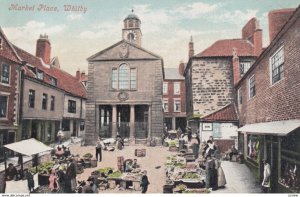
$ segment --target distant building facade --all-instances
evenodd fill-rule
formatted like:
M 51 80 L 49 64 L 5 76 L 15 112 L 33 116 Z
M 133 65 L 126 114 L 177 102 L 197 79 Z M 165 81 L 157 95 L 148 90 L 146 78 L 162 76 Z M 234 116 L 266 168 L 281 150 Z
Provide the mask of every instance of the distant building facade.
M 258 180 L 262 182 L 263 174 L 263 169 L 262 160 L 266 159 L 271 167 L 271 188 L 272 192 L 299 193 L 300 176 L 299 172 L 300 162 L 300 106 L 300 80 L 299 76 L 300 72 L 300 6 L 296 10 L 292 9 L 272 10 L 269 14 L 270 43 L 250 69 L 236 85 L 235 89 L 236 95 L 236 104 L 238 108 L 240 124 L 239 133 L 239 148 L 245 155 L 246 162 Z
M 122 31 L 122 40 L 106 49 L 103 50 L 88 58 L 88 81 L 87 86 L 88 98 L 87 102 L 86 141 L 89 145 L 95 143 L 95 139 L 99 135 L 104 138 L 115 137 L 119 135 L 124 138 L 129 138 L 131 143 L 143 143 L 153 140 L 159 141 L 161 137 L 163 125 L 162 92 L 163 74 L 164 74 L 162 58 L 146 50 L 141 47 L 142 39 L 142 35 L 140 27 L 141 21 L 133 12 L 124 19 L 124 28 Z
M 80 136 L 84 131 L 85 109 L 86 91 L 84 85 L 75 77 L 60 69 L 59 66 L 58 59 L 50 61 L 51 45 L 47 35 L 41 35 L 36 44 L 36 56 L 31 54 L 12 44 L 10 45 L 22 64 L 22 68 L 19 68 L 20 72 L 19 81 L 14 78 L 19 84 L 19 90 L 14 89 L 19 95 L 19 99 L 20 105 L 15 113 L 19 113 L 16 125 L 17 125 L 15 138 L 17 142 L 22 139 L 35 138 L 45 143 L 50 143 L 56 140 L 57 131 L 61 128 L 64 130 L 66 138 L 73 136 Z M 15 72 L 18 70 L 14 69 L 14 76 L 18 76 Z M 16 108 L 17 104 L 15 104 L 11 109 Z M 6 53 L 8 53 L 10 49 L 6 48 Z M 51 62 L 56 62 L 56 65 L 52 65 Z
M 168 130 L 173 130 L 178 129 L 185 130 L 187 125 L 186 124 L 186 109 L 185 105 L 186 101 L 185 94 L 185 83 L 183 74 L 184 68 L 185 67 L 184 63 L 180 63 L 179 68 L 165 68 L 165 78 L 163 84 L 163 97 L 164 119 L 164 123 Z

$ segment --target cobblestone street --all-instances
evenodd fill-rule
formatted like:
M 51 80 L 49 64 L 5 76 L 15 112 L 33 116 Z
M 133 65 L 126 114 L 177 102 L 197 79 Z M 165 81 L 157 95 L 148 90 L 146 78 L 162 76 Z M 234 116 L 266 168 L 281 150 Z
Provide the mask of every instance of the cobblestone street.
M 254 177 L 248 168 L 245 164 L 240 164 L 236 162 L 224 161 L 222 161 L 221 165 L 223 169 L 226 179 L 227 183 L 225 186 L 225 188 L 221 188 L 216 191 L 213 191 L 213 193 L 261 193 L 261 187 L 259 183 L 254 179 Z

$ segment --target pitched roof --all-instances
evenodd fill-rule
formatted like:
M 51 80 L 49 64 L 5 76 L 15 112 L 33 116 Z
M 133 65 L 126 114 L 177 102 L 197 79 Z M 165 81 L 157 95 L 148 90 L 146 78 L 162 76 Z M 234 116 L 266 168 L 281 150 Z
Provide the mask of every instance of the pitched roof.
M 215 112 L 211 114 L 205 116 L 201 118 L 201 120 L 208 121 L 238 121 L 238 119 L 234 104 L 232 103 Z
M 4 57 L 17 63 L 20 63 L 20 58 L 16 52 L 14 48 L 7 38 L 3 31 L 2 30 L 2 29 L 0 25 L 0 37 L 2 40 L 2 46 L 3 50 L 0 50 L 0 55 Z M 5 51 L 6 47 L 10 48 L 10 50 L 6 50 Z
M 84 87 L 75 77 L 68 73 L 60 69 L 53 66 L 48 65 L 43 62 L 41 58 L 35 56 L 14 45 L 15 50 L 22 60 L 28 62 L 29 66 L 24 67 L 25 74 L 29 77 L 34 78 L 36 78 L 36 75 L 29 67 L 37 68 L 45 73 L 43 81 L 44 82 L 51 85 L 51 80 L 46 75 L 50 76 L 56 79 L 57 81 L 57 87 L 75 96 L 86 98 L 86 91 Z
M 153 59 L 160 59 L 162 60 L 163 58 L 156 54 L 149 51 L 145 49 L 140 46 L 136 45 L 125 40 L 122 40 L 114 44 L 109 47 L 106 48 L 87 58 L 87 61 L 94 61 L 95 59 L 96 58 L 107 52 L 115 47 L 124 43 L 133 48 L 142 51 L 152 57 L 150 58 Z M 106 58 L 107 57 L 103 58 L 106 59 Z M 128 59 L 130 59 L 129 57 Z
M 178 68 L 164 68 L 165 72 L 165 80 L 183 80 L 185 79 L 181 74 L 180 76 Z
M 219 40 L 203 51 L 195 56 L 196 57 L 224 57 L 233 56 L 233 48 L 236 48 L 238 56 L 255 56 L 253 44 L 246 40 L 240 39 L 226 39 L 222 40 Z

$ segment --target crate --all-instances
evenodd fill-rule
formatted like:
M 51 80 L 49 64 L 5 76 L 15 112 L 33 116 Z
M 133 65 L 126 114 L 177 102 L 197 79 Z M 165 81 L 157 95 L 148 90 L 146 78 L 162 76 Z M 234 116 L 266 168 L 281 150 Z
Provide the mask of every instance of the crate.
M 146 155 L 146 149 L 135 149 L 135 156 L 138 157 L 145 157 Z

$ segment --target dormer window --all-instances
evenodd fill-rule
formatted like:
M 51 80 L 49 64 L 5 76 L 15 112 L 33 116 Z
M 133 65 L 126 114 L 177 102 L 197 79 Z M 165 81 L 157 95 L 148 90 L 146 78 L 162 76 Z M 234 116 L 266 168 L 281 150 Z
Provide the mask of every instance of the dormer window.
M 3 49 L 3 41 L 1 37 L 0 38 L 0 49 Z
M 37 78 L 41 80 L 45 79 L 44 78 L 44 74 L 43 71 L 37 70 L 36 74 L 37 72 Z
M 51 78 L 51 85 L 56 86 L 57 86 L 57 80 L 55 78 Z
M 54 78 L 50 76 L 48 76 L 48 77 L 50 81 L 51 85 L 56 86 L 57 86 L 57 79 Z

